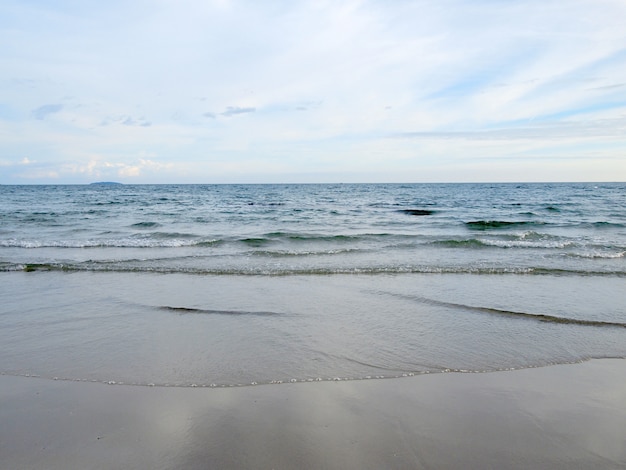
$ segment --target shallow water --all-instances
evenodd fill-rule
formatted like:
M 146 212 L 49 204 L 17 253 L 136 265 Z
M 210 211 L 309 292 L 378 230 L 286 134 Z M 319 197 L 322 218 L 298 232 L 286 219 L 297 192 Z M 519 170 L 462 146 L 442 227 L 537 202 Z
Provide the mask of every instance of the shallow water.
M 134 273 L 35 273 L 1 273 L 2 284 L 12 293 L 0 321 L 3 373 L 40 375 L 44 377 L 164 385 L 211 385 L 265 383 L 276 381 L 386 377 L 450 370 L 485 371 L 580 361 L 592 357 L 626 357 L 626 326 L 621 309 L 626 302 L 622 278 L 591 279 L 582 277 L 396 274 L 391 275 L 259 276 L 230 276 Z
M 211 386 L 315 380 L 361 379 L 452 371 L 485 371 L 539 366 L 604 357 L 626 357 L 626 190 L 626 185 L 558 185 L 338 185 L 250 186 L 76 186 L 0 187 L 0 353 L 2 374 L 145 385 Z

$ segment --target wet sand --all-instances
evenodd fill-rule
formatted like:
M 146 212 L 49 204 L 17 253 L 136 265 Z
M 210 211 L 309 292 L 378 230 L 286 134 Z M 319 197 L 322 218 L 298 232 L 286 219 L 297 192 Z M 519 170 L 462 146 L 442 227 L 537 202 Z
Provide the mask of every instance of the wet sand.
M 24 377 L 0 376 L 0 468 L 14 469 L 223 468 L 285 468 L 370 469 L 389 468 L 433 469 L 586 468 L 619 469 L 626 467 L 626 360 L 608 359 L 576 364 L 506 372 L 474 374 L 436 374 L 396 379 L 303 383 L 213 389 L 149 387 L 58 381 Z

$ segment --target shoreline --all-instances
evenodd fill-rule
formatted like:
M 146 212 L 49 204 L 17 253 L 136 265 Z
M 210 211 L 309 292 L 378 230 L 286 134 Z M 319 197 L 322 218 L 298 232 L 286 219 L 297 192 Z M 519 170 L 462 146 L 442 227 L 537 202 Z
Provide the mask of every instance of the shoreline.
M 621 360 L 626 361 L 626 357 L 604 357 L 602 358 L 594 358 L 577 361 L 496 369 L 490 370 L 474 370 L 449 368 L 410 372 L 403 372 L 398 375 L 379 375 L 348 377 L 344 376 L 307 378 L 286 378 L 268 381 L 256 381 L 236 383 L 213 383 L 175 382 L 128 382 L 112 380 L 81 378 L 25 373 L 21 374 L 9 372 L 0 372 L 0 377 L 9 377 L 40 380 L 45 381 L 94 384 L 124 387 L 179 389 L 238 389 L 251 387 L 322 383 L 335 382 L 365 382 L 408 379 L 441 374 L 464 375 L 472 375 L 491 374 L 576 365 L 594 361 Z
M 260 386 L 204 387 L 144 387 L 0 375 L 0 466 L 5 468 L 46 469 L 77 468 L 103 469 L 118 468 L 438 468 L 621 468 L 626 459 L 626 359 L 596 359 L 580 363 L 484 373 L 437 373 L 391 379 L 284 383 L 279 387 Z

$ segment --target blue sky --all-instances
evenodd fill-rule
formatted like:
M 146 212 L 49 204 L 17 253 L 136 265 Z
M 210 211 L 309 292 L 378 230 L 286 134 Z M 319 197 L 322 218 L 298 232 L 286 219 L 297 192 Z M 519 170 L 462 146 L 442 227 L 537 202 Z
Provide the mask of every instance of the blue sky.
M 616 0 L 260 1 L 196 0 L 79 1 L 3 0 L 0 13 L 0 183 L 85 183 L 108 180 L 130 183 L 395 182 L 519 181 L 626 181 L 626 1 Z

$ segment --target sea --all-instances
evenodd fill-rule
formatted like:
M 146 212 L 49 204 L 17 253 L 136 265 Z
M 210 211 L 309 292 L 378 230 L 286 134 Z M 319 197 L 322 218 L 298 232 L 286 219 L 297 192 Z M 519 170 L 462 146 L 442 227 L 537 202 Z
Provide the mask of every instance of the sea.
M 228 185 L 130 185 L 122 184 L 0 186 L 0 375 L 139 386 L 227 387 L 300 382 L 393 379 L 432 373 L 481 373 L 579 362 L 595 358 L 626 358 L 626 183 L 505 184 L 304 184 Z

